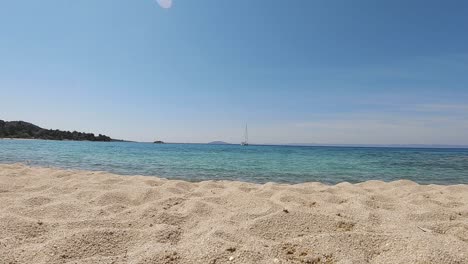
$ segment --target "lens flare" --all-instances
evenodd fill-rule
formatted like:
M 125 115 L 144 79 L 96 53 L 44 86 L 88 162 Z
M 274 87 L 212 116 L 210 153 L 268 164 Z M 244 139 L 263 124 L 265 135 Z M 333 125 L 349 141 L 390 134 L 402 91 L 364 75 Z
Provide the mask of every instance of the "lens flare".
M 167 9 L 171 8 L 172 4 L 172 0 L 156 0 L 157 2 L 162 8 Z

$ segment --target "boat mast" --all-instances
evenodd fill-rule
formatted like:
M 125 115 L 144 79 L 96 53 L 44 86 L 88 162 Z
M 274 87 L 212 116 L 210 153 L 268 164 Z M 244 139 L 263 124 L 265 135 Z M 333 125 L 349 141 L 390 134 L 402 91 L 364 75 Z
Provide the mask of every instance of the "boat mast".
M 245 132 L 245 143 L 248 143 L 248 130 L 247 125 L 246 123 Z

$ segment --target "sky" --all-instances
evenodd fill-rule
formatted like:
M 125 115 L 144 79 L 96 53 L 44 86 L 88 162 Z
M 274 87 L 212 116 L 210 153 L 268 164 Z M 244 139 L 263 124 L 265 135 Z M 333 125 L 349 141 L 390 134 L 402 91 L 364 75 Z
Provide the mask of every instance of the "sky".
M 245 124 L 249 125 L 249 138 L 252 143 L 386 144 L 443 144 L 468 145 L 468 0 L 398 0 L 386 1 L 364 0 L 299 0 L 295 1 L 277 0 L 84 0 L 74 1 L 52 0 L 32 0 L 12 1 L 0 0 L 0 119 L 29 121 L 45 128 L 101 133 L 115 138 L 139 141 L 204 142 L 219 140 L 235 143 L 242 141 Z

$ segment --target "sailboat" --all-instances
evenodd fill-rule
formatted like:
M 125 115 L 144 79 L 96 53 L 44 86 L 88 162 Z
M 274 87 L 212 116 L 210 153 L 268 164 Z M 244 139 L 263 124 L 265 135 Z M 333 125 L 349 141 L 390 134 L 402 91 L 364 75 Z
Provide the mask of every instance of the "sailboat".
M 248 131 L 247 124 L 246 124 L 244 137 L 244 141 L 242 142 L 241 143 L 242 146 L 247 146 L 249 145 L 248 140 Z

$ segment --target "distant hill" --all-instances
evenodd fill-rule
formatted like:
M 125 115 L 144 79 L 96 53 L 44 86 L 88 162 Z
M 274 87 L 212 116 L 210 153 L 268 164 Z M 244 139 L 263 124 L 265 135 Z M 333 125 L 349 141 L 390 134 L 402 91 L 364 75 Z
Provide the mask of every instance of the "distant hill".
M 0 120 L 0 138 L 15 138 L 34 139 L 57 140 L 64 140 L 87 141 L 113 141 L 109 136 L 99 134 L 97 137 L 92 133 L 85 133 L 74 131 L 74 132 L 57 130 L 45 129 L 33 124 L 27 122 L 21 121 L 6 121 Z
M 214 142 L 210 142 L 207 144 L 220 145 L 229 145 L 232 143 L 229 143 L 221 141 L 212 141 Z

